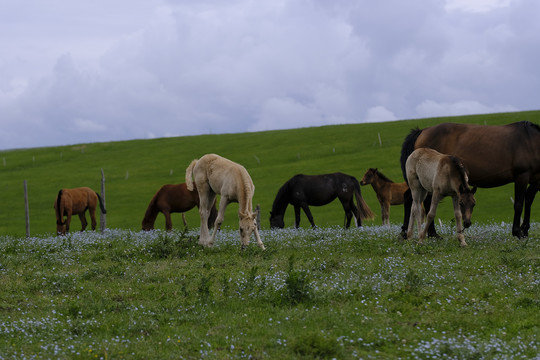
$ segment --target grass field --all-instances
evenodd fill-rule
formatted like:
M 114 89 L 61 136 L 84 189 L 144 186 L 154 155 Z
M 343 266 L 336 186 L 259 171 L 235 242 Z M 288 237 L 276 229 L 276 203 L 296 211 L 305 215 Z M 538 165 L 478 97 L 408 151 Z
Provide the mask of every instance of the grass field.
M 262 207 L 262 228 L 268 228 L 269 213 L 274 198 L 280 186 L 296 173 L 317 174 L 339 171 L 353 175 L 360 179 L 368 168 L 376 167 L 396 182 L 403 181 L 399 165 L 401 143 L 412 127 L 421 128 L 446 121 L 494 125 L 526 120 L 536 122 L 540 117 L 540 111 L 412 120 L 371 124 L 341 125 L 267 132 L 197 136 L 74 145 L 57 147 L 13 150 L 0 152 L 0 227 L 0 234 L 25 235 L 23 181 L 27 180 L 29 192 L 30 230 L 33 235 L 52 233 L 56 230 L 53 202 L 60 188 L 88 186 L 100 192 L 102 168 L 106 178 L 107 225 L 111 228 L 138 230 L 147 205 L 154 193 L 163 184 L 184 182 L 185 169 L 191 160 L 212 151 L 244 165 L 250 173 L 256 186 L 254 202 Z M 477 195 L 478 204 L 473 215 L 473 221 L 483 222 L 496 221 L 511 221 L 513 189 L 511 185 L 495 189 L 480 189 Z M 330 205 L 312 209 L 316 223 L 320 226 L 343 225 L 343 212 L 338 201 Z M 363 187 L 363 197 L 378 216 L 371 224 L 381 224 L 379 204 L 371 187 Z M 439 207 L 438 214 L 444 222 L 452 219 L 451 202 L 447 200 Z M 237 226 L 236 205 L 230 205 L 225 220 L 225 226 Z M 396 224 L 402 221 L 402 206 L 391 208 L 390 221 Z M 192 211 L 186 215 L 190 226 L 199 226 L 198 212 Z M 293 212 L 290 208 L 286 214 L 286 226 L 293 226 Z M 539 213 L 540 206 L 537 201 L 533 208 L 533 217 Z M 156 226 L 164 229 L 164 219 L 160 215 Z M 181 224 L 180 215 L 173 217 L 173 224 Z M 74 219 L 72 229 L 79 228 L 79 219 Z M 302 214 L 302 226 L 307 226 L 307 219 Z
M 540 230 L 535 222 L 528 240 L 509 237 L 510 224 L 475 225 L 467 230 L 468 248 L 460 248 L 452 227 L 444 226 L 440 229 L 443 239 L 429 241 L 422 246 L 396 239 L 397 227 L 368 226 L 362 229 L 345 230 L 340 227 L 276 231 L 264 230 L 261 234 L 268 250 L 262 251 L 254 243 L 241 252 L 238 231 L 221 232 L 213 249 L 202 248 L 196 243 L 197 231 L 166 233 L 159 231 L 148 233 L 108 229 L 104 234 L 91 232 L 78 233 L 65 237 L 0 237 L 0 359 L 91 359 L 230 359 L 234 358 L 263 359 L 360 359 L 406 358 L 417 359 L 533 359 L 539 357 L 540 311 Z
M 465 231 L 468 248 L 458 247 L 450 201 L 446 200 L 438 209 L 437 225 L 442 239 L 430 239 L 423 245 L 399 239 L 402 206 L 391 208 L 391 227 L 381 227 L 380 209 L 372 188 L 361 188 L 364 198 L 378 217 L 361 228 L 342 229 L 343 214 L 339 203 L 312 209 L 318 228 L 312 230 L 303 214 L 301 229 L 292 229 L 293 210 L 286 211 L 286 230 L 269 230 L 268 215 L 278 188 L 296 173 L 316 174 L 341 171 L 360 178 L 369 167 L 375 167 L 396 181 L 402 181 L 399 158 L 402 141 L 411 129 L 448 121 L 495 125 L 525 120 L 537 122 L 540 111 L 325 127 L 255 133 L 214 135 L 73 145 L 58 147 L 0 151 L 0 294 L 0 359 L 240 359 L 355 359 L 411 358 L 416 359 L 538 359 L 540 355 L 540 246 L 539 201 L 533 206 L 530 236 L 522 240 L 511 236 L 513 186 L 478 190 L 472 227 Z M 180 215 L 174 217 L 175 232 L 139 232 L 146 205 L 162 184 L 183 182 L 185 169 L 191 160 L 212 151 L 245 165 L 257 186 L 254 202 L 262 208 L 262 238 L 267 249 L 263 252 L 253 243 L 244 251 L 240 250 L 236 204 L 227 209 L 225 224 L 212 249 L 198 246 L 198 212 L 187 213 L 188 228 L 182 229 Z M 107 230 L 103 232 L 74 232 L 64 237 L 55 236 L 53 202 L 60 187 L 88 186 L 100 190 L 101 168 L 106 175 Z M 23 180 L 28 182 L 32 237 L 25 237 Z M 160 216 L 156 227 L 164 228 L 164 219 Z M 74 219 L 71 229 L 78 230 L 79 220 Z

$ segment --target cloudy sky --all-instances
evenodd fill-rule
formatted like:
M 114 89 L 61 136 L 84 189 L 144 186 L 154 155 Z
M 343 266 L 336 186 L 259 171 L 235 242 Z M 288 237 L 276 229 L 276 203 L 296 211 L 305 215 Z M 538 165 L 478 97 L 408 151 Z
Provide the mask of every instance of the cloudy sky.
M 83 2 L 68 0 L 0 0 L 0 149 L 73 144 L 77 143 L 184 135 L 268 130 L 334 124 L 396 120 L 436 116 L 540 109 L 540 0 L 226 0 L 96 0 Z

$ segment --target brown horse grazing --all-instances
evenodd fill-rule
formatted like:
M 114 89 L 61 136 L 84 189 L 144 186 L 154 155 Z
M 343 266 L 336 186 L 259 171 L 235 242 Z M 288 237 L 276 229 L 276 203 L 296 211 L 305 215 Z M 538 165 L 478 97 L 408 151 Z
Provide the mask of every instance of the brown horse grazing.
M 96 221 L 95 212 L 98 200 L 102 214 L 106 214 L 106 210 L 103 204 L 101 197 L 94 191 L 87 187 L 79 187 L 81 188 L 65 189 L 60 190 L 55 200 L 54 205 L 57 223 L 57 232 L 59 235 L 63 235 L 67 232 L 69 232 L 72 215 L 79 215 L 82 227 L 81 231 L 84 231 L 88 223 L 85 216 L 86 209 L 89 211 L 91 219 L 92 230 L 95 230 L 96 226 Z M 67 216 L 66 220 L 64 222 L 64 216 Z
M 164 214 L 166 222 L 166 230 L 171 232 L 172 228 L 171 213 L 183 213 L 190 210 L 196 206 L 199 207 L 199 196 L 197 190 L 189 191 L 185 183 L 173 185 L 169 184 L 164 185 L 155 193 L 148 206 L 142 221 L 142 230 L 146 231 L 153 230 L 155 221 L 160 212 Z M 215 204 L 211 210 L 208 222 L 209 227 L 211 227 L 217 215 Z M 183 218 L 185 227 L 186 225 L 185 218 Z
M 418 148 L 408 158 L 406 162 L 406 173 L 413 200 L 407 234 L 407 238 L 412 238 L 415 219 L 418 225 L 419 243 L 425 238 L 428 227 L 434 220 L 438 203 L 446 196 L 452 196 L 457 230 L 457 236 L 461 246 L 468 246 L 464 239 L 462 221 L 463 220 L 465 228 L 471 226 L 471 218 L 473 209 L 476 202 L 474 196 L 477 188 L 469 189 L 466 170 L 458 157 L 442 154 L 432 149 L 426 148 Z M 426 224 L 423 231 L 421 230 L 422 216 L 422 204 L 429 192 L 433 194 Z
M 514 214 L 512 234 L 518 237 L 528 236 L 528 232 L 530 225 L 530 212 L 532 203 L 540 185 L 540 126 L 526 121 L 500 126 L 488 126 L 450 123 L 445 123 L 420 130 L 416 129 L 412 130 L 403 143 L 401 155 L 401 164 L 404 177 L 406 178 L 405 165 L 407 157 L 416 149 L 422 147 L 428 147 L 443 153 L 458 156 L 463 162 L 469 173 L 469 181 L 471 185 L 483 188 L 497 187 L 513 182 L 515 186 L 514 203 Z M 401 233 L 407 230 L 411 203 L 410 194 L 405 195 L 405 215 Z M 428 232 L 430 236 L 437 236 L 433 224 Z M 525 207 L 523 222 L 520 227 L 521 215 Z M 425 208 L 430 207 L 425 203 Z
M 243 250 L 249 243 L 251 234 L 254 234 L 259 247 L 264 250 L 265 248 L 258 231 L 256 219 L 258 215 L 252 211 L 252 200 L 255 189 L 253 182 L 248 172 L 242 165 L 215 154 L 207 154 L 198 159 L 192 161 L 186 170 L 186 182 L 188 190 L 193 190 L 195 183 L 199 194 L 200 204 L 199 211 L 201 219 L 200 236 L 199 243 L 209 247 L 213 246 L 216 234 L 222 224 L 227 205 L 231 202 L 238 202 L 239 206 L 238 211 L 240 234 Z M 212 235 L 210 236 L 207 224 L 211 206 L 215 203 L 216 194 L 221 194 L 218 214 L 216 218 Z
M 376 194 L 381 207 L 383 225 L 389 225 L 389 217 L 390 205 L 399 205 L 404 203 L 404 194 L 409 188 L 406 182 L 396 183 L 391 180 L 375 168 L 369 168 L 364 175 L 360 182 L 360 185 L 366 185 L 371 184 Z

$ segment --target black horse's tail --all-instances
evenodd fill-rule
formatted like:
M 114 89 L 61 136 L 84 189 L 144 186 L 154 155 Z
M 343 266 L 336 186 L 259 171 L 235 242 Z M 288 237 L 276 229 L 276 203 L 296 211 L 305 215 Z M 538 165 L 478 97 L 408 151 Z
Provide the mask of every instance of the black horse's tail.
M 100 206 L 101 212 L 102 214 L 106 214 L 107 212 L 103 203 L 101 196 L 96 192 L 96 194 L 98 198 Z
M 353 177 L 354 187 L 354 193 L 356 198 L 357 204 L 357 210 L 356 219 L 360 220 L 360 224 L 363 219 L 372 220 L 374 219 L 375 215 L 364 200 L 361 194 L 361 190 L 360 185 L 357 179 Z
M 407 136 L 404 141 L 402 147 L 400 159 L 401 168 L 404 179 L 408 183 L 405 166 L 407 159 L 411 153 L 415 150 L 415 145 L 416 141 L 422 132 L 423 130 L 416 128 L 411 130 L 411 132 Z
M 63 218 L 63 210 L 61 207 L 62 202 L 61 201 L 63 190 L 61 189 L 58 193 L 57 197 L 56 210 L 55 208 L 57 219 L 57 225 L 64 225 Z

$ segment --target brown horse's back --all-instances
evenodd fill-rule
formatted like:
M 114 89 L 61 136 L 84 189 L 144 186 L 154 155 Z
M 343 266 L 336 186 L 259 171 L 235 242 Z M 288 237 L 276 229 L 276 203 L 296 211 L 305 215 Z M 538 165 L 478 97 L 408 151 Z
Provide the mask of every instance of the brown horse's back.
M 532 137 L 525 136 L 528 132 L 522 128 L 527 124 L 518 123 L 501 126 L 491 126 L 464 124 L 445 123 L 422 130 L 413 148 L 429 147 L 442 153 L 458 156 L 463 162 L 469 172 L 469 180 L 471 184 L 481 187 L 494 187 L 503 185 L 514 181 L 516 168 L 529 169 L 537 167 L 540 172 L 540 153 L 538 144 L 529 144 L 529 142 L 538 142 L 540 136 Z
M 195 183 L 193 191 L 188 190 L 186 183 L 173 185 L 169 184 L 163 186 L 159 191 L 157 202 L 158 208 L 162 209 L 167 209 L 171 212 L 185 212 L 199 205 L 199 199 Z
M 391 200 L 390 204 L 393 205 L 400 205 L 404 203 L 404 194 L 408 189 L 409 188 L 406 182 L 401 182 L 403 183 L 392 183 L 391 186 Z
M 87 208 L 95 209 L 98 201 L 97 194 L 91 189 L 87 187 L 80 187 L 82 188 L 69 189 L 65 189 L 64 192 L 68 194 L 71 198 L 73 209 L 73 214 L 79 214 L 84 212 Z
M 57 196 L 55 203 L 55 207 L 57 209 L 59 201 L 58 196 L 60 196 L 61 208 L 67 209 L 67 208 L 71 209 L 71 213 L 75 215 L 83 213 L 89 208 L 95 208 L 98 200 L 97 194 L 91 189 L 87 187 L 79 187 L 81 188 L 66 189 L 62 189 Z

